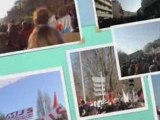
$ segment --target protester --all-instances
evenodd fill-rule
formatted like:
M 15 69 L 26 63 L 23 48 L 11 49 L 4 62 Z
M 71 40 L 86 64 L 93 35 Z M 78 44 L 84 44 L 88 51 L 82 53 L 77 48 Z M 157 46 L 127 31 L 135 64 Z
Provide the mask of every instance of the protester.
M 17 26 L 13 24 L 9 24 L 8 29 L 7 35 L 8 39 L 8 44 L 7 44 L 11 51 L 15 51 L 19 50 L 20 47 L 19 42 L 19 35 Z
M 121 111 L 124 110 L 137 108 L 144 107 L 145 105 L 145 103 L 142 89 L 138 90 L 133 96 L 133 100 L 130 96 L 126 102 L 124 95 L 123 97 L 122 93 L 118 93 L 116 94 L 112 91 L 107 92 L 105 97 L 104 98 L 106 99 L 102 100 L 101 98 L 97 98 L 96 100 L 92 100 L 92 102 L 90 101 L 91 102 L 87 101 L 84 101 L 82 98 L 81 101 L 78 105 L 79 107 L 79 112 L 81 117 L 89 116 L 94 115 L 100 114 L 113 112 L 117 111 Z
M 22 31 L 21 29 L 19 36 L 20 36 L 19 40 L 20 38 L 20 49 L 22 50 L 27 48 L 28 46 L 28 41 L 29 37 L 33 30 L 33 28 L 31 24 L 27 22 L 22 22 Z
M 35 27 L 29 38 L 28 45 L 28 49 L 30 49 L 40 47 L 46 46 L 59 44 L 63 43 L 63 39 L 60 33 L 56 29 L 52 28 L 48 25 L 49 15 L 48 9 L 44 7 L 40 7 L 42 8 L 38 8 L 34 13 L 33 19 L 35 26 Z
M 61 44 L 62 39 L 60 35 L 56 30 L 51 28 L 46 25 L 40 25 L 36 27 L 35 27 L 29 38 L 28 50 L 29 49 L 40 47 L 48 46 L 52 45 Z
M 155 53 L 154 55 L 149 54 L 145 54 L 140 56 L 137 56 L 137 58 L 131 59 L 130 62 L 126 62 L 122 64 L 121 69 L 121 73 L 122 77 L 126 76 L 135 75 L 146 73 L 160 71 L 160 55 L 159 53 Z

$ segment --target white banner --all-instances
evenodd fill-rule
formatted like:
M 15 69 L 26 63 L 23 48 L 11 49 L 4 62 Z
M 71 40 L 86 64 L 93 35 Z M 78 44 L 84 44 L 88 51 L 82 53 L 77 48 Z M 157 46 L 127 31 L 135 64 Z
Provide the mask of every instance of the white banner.
M 31 106 L 30 108 L 18 111 L 10 113 L 6 115 L 6 120 L 28 120 L 32 118 L 33 116 L 33 109 Z
M 58 23 L 62 25 L 63 27 L 63 33 L 68 33 L 73 31 L 72 25 L 71 16 L 69 15 L 67 15 L 63 17 L 59 19 L 58 18 Z
M 56 28 L 58 28 L 56 27 L 60 25 L 62 27 L 61 30 L 62 28 L 61 32 L 66 33 L 68 33 L 73 32 L 72 23 L 71 16 L 69 15 L 63 16 L 65 17 L 60 18 L 57 20 L 56 21 L 55 15 L 51 15 L 53 16 L 49 19 L 49 24 L 48 22 L 49 26 Z

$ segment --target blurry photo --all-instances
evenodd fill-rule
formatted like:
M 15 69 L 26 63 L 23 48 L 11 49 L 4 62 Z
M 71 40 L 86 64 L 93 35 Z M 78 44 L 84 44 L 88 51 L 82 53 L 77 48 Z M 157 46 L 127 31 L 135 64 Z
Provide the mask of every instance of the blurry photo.
M 75 103 L 76 105 L 78 118 L 82 120 L 101 117 L 105 117 L 113 115 L 122 114 L 139 111 L 147 109 L 147 106 L 145 96 L 145 92 L 143 83 L 140 78 L 127 79 L 122 81 L 119 80 L 118 77 L 115 59 L 114 49 L 113 46 L 109 46 L 111 47 L 106 47 L 78 50 L 73 50 L 68 52 L 68 56 L 71 73 L 74 92 Z
M 69 110 L 67 100 L 67 96 L 65 87 L 64 82 L 64 80 L 61 69 L 49 69 L 51 70 L 46 70 L 34 72 L 27 74 L 20 75 L 9 78 L 0 79 L 0 110 L 0 120 L 54 120 L 70 120 Z
M 116 55 L 119 74 L 120 79 L 126 78 L 129 77 L 129 78 L 137 76 L 151 74 L 156 73 L 160 71 L 160 20 L 155 20 L 157 21 L 153 21 L 142 23 L 129 25 L 116 27 L 112 27 L 113 39 L 115 46 Z
M 97 26 L 99 27 L 99 29 L 105 28 L 109 28 L 110 26 L 122 24 L 134 22 L 146 20 L 157 18 L 160 18 L 160 1 L 158 0 L 93 0 L 93 5 L 95 10 Z
M 156 119 L 154 120 L 160 120 L 160 92 L 159 94 L 160 88 L 159 89 L 160 81 L 160 75 L 153 75 L 155 76 L 151 76 L 151 80 L 153 91 L 153 93 L 151 93 L 153 96 L 154 101 L 155 99 L 154 103 L 155 101 L 155 105 Z
M 28 50 L 36 48 L 41 48 L 43 47 L 48 48 L 52 46 L 56 46 L 69 43 L 76 43 L 81 41 L 81 36 L 79 28 L 77 10 L 76 4 L 74 0 L 20 0 L 6 0 L 0 2 L 0 55 L 2 54 L 6 54 L 15 52 L 19 51 Z

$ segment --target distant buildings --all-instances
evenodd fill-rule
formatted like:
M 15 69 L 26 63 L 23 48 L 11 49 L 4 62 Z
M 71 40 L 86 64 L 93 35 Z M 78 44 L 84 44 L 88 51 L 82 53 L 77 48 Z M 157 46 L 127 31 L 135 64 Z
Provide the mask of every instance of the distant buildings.
M 95 3 L 97 15 L 98 19 L 106 19 L 113 18 L 112 3 L 112 1 L 110 0 L 95 0 Z

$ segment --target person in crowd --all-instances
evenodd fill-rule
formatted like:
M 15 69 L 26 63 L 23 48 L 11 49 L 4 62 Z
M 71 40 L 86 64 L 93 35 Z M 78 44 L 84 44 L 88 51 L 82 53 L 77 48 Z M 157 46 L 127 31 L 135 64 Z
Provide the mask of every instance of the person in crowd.
M 7 35 L 8 39 L 8 43 L 7 44 L 11 51 L 15 51 L 19 50 L 20 47 L 19 42 L 19 35 L 17 26 L 14 24 L 9 24 L 8 26 Z
M 49 20 L 49 12 L 47 8 L 45 7 L 41 7 L 39 8 L 38 8 L 34 11 L 33 16 L 33 21 L 35 26 L 37 26 L 43 24 L 47 25 Z
M 60 35 L 59 35 L 55 29 L 52 29 L 46 25 L 40 25 L 36 27 L 35 27 L 29 38 L 28 49 L 30 49 L 34 48 L 47 46 L 60 44 L 62 42 L 60 42 L 62 39 Z
M 33 30 L 33 31 L 30 36 L 28 42 L 28 49 L 30 49 L 40 47 L 52 45 L 62 44 L 63 43 L 63 39 L 60 33 L 56 29 L 52 28 L 48 25 L 49 15 L 48 9 L 44 7 L 40 7 L 42 8 L 39 8 L 34 12 L 33 19 L 35 27 Z
M 20 49 L 22 50 L 27 48 L 28 46 L 28 41 L 29 37 L 32 32 L 33 28 L 32 27 L 29 23 L 24 21 L 23 23 L 22 21 L 22 28 L 19 35 L 20 36 L 19 40 L 20 38 Z
M 139 74 L 143 73 L 143 68 L 144 64 L 143 66 L 144 62 L 139 58 L 139 61 L 138 59 L 135 65 L 135 74 Z
M 154 63 L 150 65 L 149 68 L 149 72 L 153 72 L 158 71 L 158 67 L 157 63 Z
M 130 65 L 128 69 L 128 75 L 134 75 L 136 70 L 135 65 L 135 61 L 132 60 Z
M 85 105 L 86 107 L 86 104 L 84 100 L 82 100 L 80 106 L 79 104 L 79 108 L 80 116 L 87 116 L 87 111 Z
M 128 76 L 128 66 L 124 63 L 121 68 L 121 71 L 122 77 L 127 76 Z

